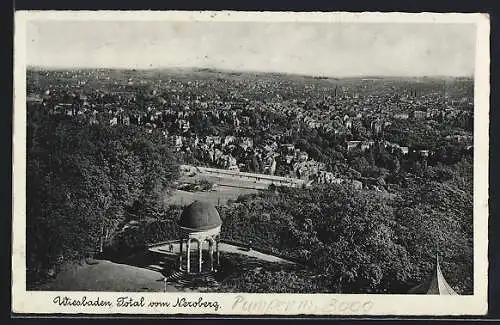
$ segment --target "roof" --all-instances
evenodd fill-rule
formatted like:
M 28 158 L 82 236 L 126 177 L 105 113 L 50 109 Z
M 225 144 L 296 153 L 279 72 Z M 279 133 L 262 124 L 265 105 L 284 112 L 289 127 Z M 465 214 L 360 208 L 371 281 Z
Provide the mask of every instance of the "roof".
M 438 260 L 436 260 L 436 267 L 434 268 L 432 277 L 426 281 L 410 289 L 408 293 L 413 294 L 443 295 L 457 295 L 457 294 L 446 281 L 442 273 Z
M 180 227 L 185 228 L 192 230 L 196 230 L 200 231 L 212 229 L 221 226 L 222 222 L 219 214 L 214 205 L 207 202 L 195 201 L 185 208 L 182 213 L 178 224 Z

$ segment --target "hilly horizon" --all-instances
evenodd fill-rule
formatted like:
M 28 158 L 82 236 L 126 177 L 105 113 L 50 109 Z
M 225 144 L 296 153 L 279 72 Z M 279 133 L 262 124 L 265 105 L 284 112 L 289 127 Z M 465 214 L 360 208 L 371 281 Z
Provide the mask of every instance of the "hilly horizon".
M 31 65 L 33 66 L 27 66 L 27 70 L 40 71 L 84 71 L 88 70 L 101 71 L 120 71 L 143 72 L 160 72 L 191 73 L 198 73 L 221 74 L 243 76 L 241 75 L 258 76 L 277 76 L 300 77 L 308 79 L 329 79 L 334 80 L 357 79 L 375 80 L 380 79 L 474 79 L 474 76 L 465 75 L 463 76 L 439 75 L 427 75 L 423 76 L 411 75 L 363 75 L 341 76 L 303 74 L 297 73 L 291 73 L 272 71 L 231 70 L 231 69 L 210 68 L 198 67 L 166 67 L 144 68 L 130 68 L 98 67 L 48 67 Z

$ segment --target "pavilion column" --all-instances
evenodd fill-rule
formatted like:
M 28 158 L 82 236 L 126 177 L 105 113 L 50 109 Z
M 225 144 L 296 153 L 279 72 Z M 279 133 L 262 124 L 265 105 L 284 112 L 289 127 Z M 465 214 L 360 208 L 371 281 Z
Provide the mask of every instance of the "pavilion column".
M 219 244 L 219 238 L 216 238 L 216 263 L 218 267 L 220 265 L 220 261 Z
M 198 250 L 199 264 L 198 262 L 199 266 L 199 271 L 201 274 L 202 270 L 202 241 L 200 240 L 198 240 Z
M 189 238 L 187 242 L 187 273 L 190 273 L 190 257 L 191 243 L 191 239 Z
M 213 253 L 214 253 L 213 237 L 209 242 L 209 251 L 210 267 L 210 271 L 213 271 L 214 265 L 214 258 Z
M 180 247 L 179 264 L 179 270 L 181 270 L 182 272 L 183 256 L 183 241 L 184 241 L 181 237 L 180 242 Z

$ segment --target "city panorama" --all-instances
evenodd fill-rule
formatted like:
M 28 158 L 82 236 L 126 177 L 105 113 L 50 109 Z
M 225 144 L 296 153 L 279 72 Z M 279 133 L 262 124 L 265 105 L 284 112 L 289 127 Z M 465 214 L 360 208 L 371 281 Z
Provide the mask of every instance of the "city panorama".
M 382 47 L 374 43 L 372 53 L 354 50 L 362 45 L 353 36 L 338 51 L 345 53 L 336 60 L 319 59 L 320 66 L 364 66 L 361 61 L 373 57 L 371 65 L 383 67 L 352 75 L 344 71 L 323 72 L 314 69 L 317 60 L 297 50 L 306 71 L 298 71 L 295 64 L 284 64 L 290 57 L 262 62 L 263 70 L 213 63 L 214 54 L 231 61 L 231 47 L 217 43 L 218 49 L 200 40 L 191 68 L 174 64 L 168 67 L 100 67 L 92 54 L 84 66 L 60 67 L 42 62 L 47 56 L 64 59 L 65 53 L 48 52 L 41 22 L 37 41 L 30 55 L 34 58 L 27 70 L 27 174 L 26 277 L 28 290 L 76 291 L 227 292 L 280 293 L 351 293 L 472 295 L 473 287 L 473 166 L 474 80 L 470 71 L 458 64 L 458 71 L 435 71 L 448 63 L 445 56 L 455 49 L 452 45 L 439 47 L 436 42 L 452 39 L 444 30 L 414 31 L 432 40 L 422 50 L 427 56 L 410 56 L 416 74 L 403 70 L 407 62 L 376 59 Z M 183 43 L 202 33 L 224 35 L 237 44 L 251 44 L 260 51 L 280 58 L 277 48 L 258 47 L 256 37 L 212 27 L 178 35 L 176 45 L 188 58 L 194 50 Z M 381 38 L 391 39 L 385 27 L 372 30 Z M 69 32 L 61 31 L 61 41 L 51 38 L 55 49 Z M 271 27 L 265 37 L 276 38 Z M 102 28 L 104 41 L 111 29 Z M 306 40 L 299 49 L 307 50 Z

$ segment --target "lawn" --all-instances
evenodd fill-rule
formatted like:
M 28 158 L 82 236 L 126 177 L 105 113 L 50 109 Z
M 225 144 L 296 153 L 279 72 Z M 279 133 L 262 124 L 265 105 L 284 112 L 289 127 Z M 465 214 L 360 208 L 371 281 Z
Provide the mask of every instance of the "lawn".
M 195 192 L 191 192 L 179 190 L 174 191 L 172 195 L 165 198 L 165 204 L 169 205 L 174 204 L 183 206 L 191 203 L 196 200 L 204 201 L 205 202 L 209 202 L 215 205 L 226 204 L 228 200 L 232 199 L 233 200 L 237 199 L 239 195 L 257 193 L 259 190 L 233 187 L 219 186 L 219 188 L 215 191 L 204 192 L 200 191 Z
M 78 265 L 74 264 L 68 265 L 53 280 L 38 286 L 35 290 L 62 291 L 99 291 L 122 292 L 164 292 L 164 287 L 163 276 L 158 272 L 130 265 L 114 263 L 106 260 L 97 260 L 98 263 L 92 265 L 85 263 Z M 171 285 L 167 285 L 167 292 L 180 291 Z

